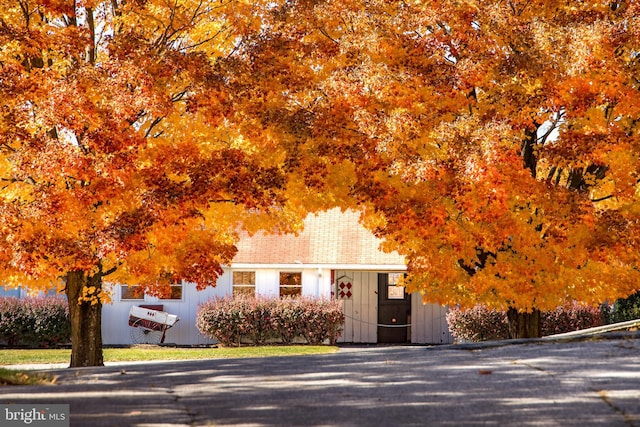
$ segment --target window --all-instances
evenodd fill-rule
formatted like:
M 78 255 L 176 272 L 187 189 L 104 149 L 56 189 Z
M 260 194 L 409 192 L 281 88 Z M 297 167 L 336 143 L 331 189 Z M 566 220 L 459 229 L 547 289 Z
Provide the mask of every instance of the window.
M 389 273 L 388 276 L 387 299 L 392 300 L 400 300 L 405 299 L 405 286 L 398 286 L 400 279 L 403 275 L 402 273 Z
M 171 285 L 170 286 L 170 293 L 167 295 L 163 295 L 159 296 L 159 299 L 164 300 L 182 300 L 183 287 L 182 284 L 173 284 Z
M 144 300 L 144 294 L 141 290 L 139 286 L 133 285 L 134 286 L 125 285 L 121 285 L 121 300 Z
M 280 290 L 280 297 L 297 297 L 302 295 L 302 273 L 290 272 L 280 272 L 279 286 Z
M 139 285 L 121 285 L 121 300 L 145 300 L 145 294 Z M 163 295 L 159 295 L 158 298 L 162 300 L 182 300 L 183 288 L 182 284 L 171 284 L 170 287 L 169 292 Z
M 255 296 L 255 271 L 233 271 L 233 297 L 244 296 Z

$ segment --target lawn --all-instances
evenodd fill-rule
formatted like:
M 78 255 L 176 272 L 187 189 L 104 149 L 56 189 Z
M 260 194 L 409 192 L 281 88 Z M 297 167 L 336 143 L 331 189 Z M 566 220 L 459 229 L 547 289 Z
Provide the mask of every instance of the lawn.
M 293 356 L 332 353 L 338 350 L 335 346 L 279 346 L 243 347 L 191 348 L 148 346 L 142 345 L 124 348 L 104 348 L 104 362 L 112 362 L 158 360 L 182 360 L 231 358 Z M 0 353 L 0 366 L 7 365 L 57 363 L 67 363 L 70 359 L 71 349 L 2 349 Z
M 54 384 L 57 378 L 45 373 L 26 372 L 15 370 L 0 368 L 0 386 L 13 385 L 24 385 L 47 384 Z
M 137 346 L 126 348 L 105 348 L 103 352 L 105 362 L 147 361 L 158 360 L 188 360 L 226 358 L 238 358 L 296 356 L 333 353 L 338 349 L 334 346 L 280 346 L 246 347 L 233 348 L 229 347 L 209 348 L 184 348 L 149 346 Z M 7 365 L 59 363 L 69 363 L 71 350 L 67 349 L 5 349 L 0 351 L 0 364 Z M 0 368 L 0 386 L 7 385 L 17 385 L 50 384 L 55 383 L 56 378 L 46 373 L 41 373 Z

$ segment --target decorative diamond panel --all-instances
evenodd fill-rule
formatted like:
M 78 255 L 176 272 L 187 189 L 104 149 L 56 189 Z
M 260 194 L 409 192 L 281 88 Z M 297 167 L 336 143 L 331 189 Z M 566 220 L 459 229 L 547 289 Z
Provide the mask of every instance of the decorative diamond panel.
M 353 295 L 353 294 L 352 290 L 353 286 L 350 280 L 350 279 L 346 278 L 341 280 L 338 284 L 338 297 L 341 299 L 351 299 Z

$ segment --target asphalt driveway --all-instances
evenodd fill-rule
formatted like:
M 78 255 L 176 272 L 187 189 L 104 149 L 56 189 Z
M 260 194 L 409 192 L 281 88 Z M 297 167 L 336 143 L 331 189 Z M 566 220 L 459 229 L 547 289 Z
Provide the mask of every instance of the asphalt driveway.
M 70 403 L 72 426 L 369 426 L 465 426 L 469 425 L 522 426 L 640 426 L 640 336 L 626 334 L 595 341 L 565 342 L 533 341 L 519 344 L 467 346 L 343 347 L 336 354 L 277 358 L 148 363 L 54 371 L 61 378 L 56 386 L 0 387 L 0 403 Z

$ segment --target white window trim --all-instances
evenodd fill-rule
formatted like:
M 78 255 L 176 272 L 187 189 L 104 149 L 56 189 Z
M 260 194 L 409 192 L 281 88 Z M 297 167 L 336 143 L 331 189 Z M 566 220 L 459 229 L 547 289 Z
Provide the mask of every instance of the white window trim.
M 145 301 L 146 299 L 146 294 L 142 294 L 140 298 L 125 298 L 124 293 L 124 287 L 131 288 L 135 287 L 140 285 L 133 285 L 121 284 L 119 285 L 120 299 L 122 301 Z
M 257 270 L 242 270 L 233 270 L 231 276 L 231 296 L 233 297 L 235 288 L 253 288 L 253 297 L 257 296 Z M 254 283 L 252 284 L 248 283 L 236 284 L 234 282 L 234 277 L 235 273 L 253 273 L 253 277 Z
M 124 287 L 135 287 L 140 285 L 133 285 L 121 284 L 119 285 L 120 293 L 120 301 L 136 302 L 152 302 L 165 301 L 169 302 L 174 301 L 185 301 L 185 282 L 172 284 L 169 286 L 180 286 L 182 289 L 181 298 L 177 299 L 171 298 L 163 298 L 151 296 L 145 293 L 139 298 L 124 298 Z
M 278 272 L 278 296 L 282 298 L 281 292 L 280 292 L 283 287 L 294 289 L 300 289 L 300 296 L 303 296 L 303 281 L 304 275 L 302 271 L 280 270 Z M 299 274 L 300 276 L 300 284 L 298 285 L 290 285 L 282 286 L 280 279 L 281 274 Z

